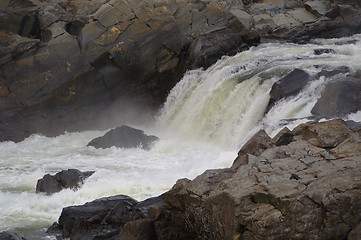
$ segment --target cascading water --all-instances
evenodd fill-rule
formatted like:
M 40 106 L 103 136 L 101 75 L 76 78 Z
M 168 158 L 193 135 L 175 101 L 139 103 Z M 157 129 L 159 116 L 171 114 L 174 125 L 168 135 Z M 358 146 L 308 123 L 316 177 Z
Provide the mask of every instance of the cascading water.
M 311 44 L 303 45 L 280 43 L 269 43 L 258 46 L 232 57 L 225 57 L 208 69 L 189 71 L 172 91 L 160 112 L 155 127 L 144 131 L 158 136 L 162 139 L 149 151 L 138 149 L 96 149 L 86 146 L 91 139 L 104 134 L 104 130 L 78 133 L 69 133 L 53 138 L 34 135 L 20 143 L 0 142 L 0 231 L 16 231 L 28 239 L 52 239 L 51 235 L 46 237 L 45 231 L 59 216 L 63 207 L 80 204 L 105 196 L 120 194 L 125 194 L 140 200 L 160 194 L 168 189 L 180 178 L 193 178 L 207 169 L 229 167 L 234 159 L 241 144 L 256 131 L 262 127 L 272 136 L 285 125 L 292 127 L 307 120 L 311 110 L 327 82 L 333 80 L 315 76 L 320 70 L 319 66 L 326 66 L 331 69 L 340 66 L 346 66 L 353 72 L 361 68 L 361 34 L 349 38 L 326 40 L 318 40 Z M 35 193 L 36 181 L 48 173 L 53 174 L 67 168 L 76 168 L 82 171 L 94 170 L 95 172 L 78 191 L 64 190 L 51 196 Z M 297 95 L 280 101 L 265 115 L 265 110 L 269 100 L 269 94 L 272 84 L 295 68 L 305 69 L 313 77 L 313 81 Z M 317 56 L 313 53 L 315 48 L 331 48 L 336 52 Z M 361 111 L 349 115 L 349 119 L 361 121 Z

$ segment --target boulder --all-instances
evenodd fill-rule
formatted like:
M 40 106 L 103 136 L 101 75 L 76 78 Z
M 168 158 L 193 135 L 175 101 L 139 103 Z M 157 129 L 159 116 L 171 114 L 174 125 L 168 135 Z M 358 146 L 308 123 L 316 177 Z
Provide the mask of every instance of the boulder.
M 26 239 L 20 236 L 16 233 L 3 231 L 4 232 L 0 232 L 0 240 L 26 240 Z
M 69 237 L 74 240 L 79 239 L 111 239 L 114 237 L 118 236 L 119 232 L 127 222 L 134 221 L 145 218 L 149 207 L 153 206 L 162 205 L 163 201 L 161 197 L 157 197 L 146 200 L 142 202 L 138 202 L 132 198 L 124 195 L 116 195 L 118 196 L 107 197 L 95 200 L 79 206 L 73 206 L 64 208 L 59 219 L 59 227 L 62 231 L 64 237 Z
M 359 223 L 349 234 L 347 240 L 360 240 L 361 238 L 361 223 Z
M 69 188 L 74 190 L 78 189 L 87 177 L 91 176 L 94 172 L 95 171 L 90 171 L 82 172 L 76 169 L 67 169 L 69 170 L 64 170 L 54 175 L 46 174 L 43 178 L 38 180 L 36 188 L 36 193 L 44 192 L 49 195 L 61 191 L 62 189 Z
M 296 95 L 297 94 L 307 85 L 310 79 L 310 78 L 309 74 L 304 71 L 300 69 L 294 69 L 294 70 L 273 84 L 273 85 L 270 92 L 270 100 L 267 109 L 269 109 L 278 101 L 284 98 Z
M 133 148 L 140 147 L 146 150 L 149 150 L 154 142 L 159 140 L 159 138 L 155 136 L 143 134 L 145 133 L 141 130 L 137 129 L 127 126 L 123 125 L 111 130 L 101 137 L 96 138 L 89 142 L 87 146 L 92 146 L 96 148 L 109 148 L 113 146 L 121 148 Z
M 361 110 L 361 78 L 347 77 L 346 78 L 342 78 L 328 84 L 327 84 L 325 89 L 321 95 L 320 99 L 316 103 L 314 107 L 312 108 L 311 113 L 318 116 L 327 117 L 337 117 L 341 116 Z
M 165 205 L 155 222 L 154 226 L 161 226 L 165 229 L 176 225 L 180 234 L 191 236 L 187 239 L 346 239 L 351 230 L 357 233 L 357 226 L 361 219 L 361 178 L 359 173 L 361 169 L 361 149 L 353 150 L 353 154 L 339 156 L 329 151 L 330 147 L 336 148 L 343 145 L 344 149 L 354 148 L 353 142 L 361 142 L 361 137 L 353 132 L 340 120 L 318 123 L 314 122 L 299 127 L 297 131 L 293 131 L 294 138 L 289 144 L 278 146 L 274 145 L 261 153 L 251 164 L 240 166 L 237 171 L 227 169 L 209 170 L 192 180 L 179 180 L 170 191 L 164 194 Z M 315 147 L 307 133 L 303 135 L 303 130 L 313 128 L 314 139 L 322 139 L 326 143 Z M 168 225 L 162 214 L 167 214 L 168 219 L 179 219 L 178 225 L 173 221 L 168 220 Z M 158 238 L 163 240 L 172 238 L 162 237 Z M 173 239 L 186 239 L 176 237 Z

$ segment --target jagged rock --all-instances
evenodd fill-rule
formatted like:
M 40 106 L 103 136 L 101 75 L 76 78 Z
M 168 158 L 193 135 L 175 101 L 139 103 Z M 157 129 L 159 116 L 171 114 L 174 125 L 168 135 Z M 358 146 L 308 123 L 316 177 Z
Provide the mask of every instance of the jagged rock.
M 347 240 L 360 240 L 361 238 L 361 223 L 359 223 L 349 234 Z
M 92 146 L 96 148 L 108 148 L 113 146 L 121 148 L 131 148 L 140 147 L 144 149 L 149 150 L 153 143 L 159 139 L 158 137 L 150 135 L 145 135 L 143 131 L 138 129 L 132 128 L 128 126 L 122 125 L 122 126 L 111 130 L 104 135 L 104 136 L 93 139 L 92 141 L 88 143 L 88 146 Z
M 3 231 L 4 232 L 0 232 L 0 240 L 26 240 L 26 239 L 20 236 L 16 233 Z
M 276 146 L 267 149 L 250 164 L 242 166 L 236 171 L 228 169 L 212 170 L 207 171 L 193 180 L 179 180 L 170 191 L 164 194 L 165 205 L 163 211 L 170 215 L 169 219 L 176 218 L 184 222 L 178 226 L 183 234 L 189 233 L 192 239 L 346 239 L 352 229 L 356 228 L 361 219 L 361 211 L 357 210 L 361 208 L 361 177 L 359 173 L 361 169 L 361 149 L 354 150 L 352 155 L 336 156 L 328 152 L 329 147 L 342 146 L 346 149 L 353 146 L 350 140 L 361 142 L 361 137 L 350 130 L 340 119 L 321 123 L 314 122 L 299 126 L 297 130 L 293 131 L 294 139 L 288 145 Z M 315 139 L 323 139 L 324 144 L 317 147 L 312 145 L 308 134 L 302 133 L 311 128 Z M 160 216 L 155 222 L 165 223 Z M 169 220 L 168 228 L 175 223 Z M 164 237 L 159 239 L 172 239 Z
M 361 110 L 361 78 L 347 77 L 344 79 L 340 79 L 334 82 L 330 82 L 326 87 L 321 96 L 311 111 L 312 114 L 320 116 L 329 117 L 335 117 L 340 116 Z
M 294 69 L 294 70 L 273 84 L 272 88 L 270 92 L 270 100 L 268 105 L 268 109 L 269 109 L 278 101 L 284 98 L 295 95 L 301 91 L 307 84 L 309 82 L 310 78 L 309 74 L 302 70 L 298 69 Z
M 317 1 L 309 1 L 305 2 L 305 6 L 306 10 L 307 10 L 312 13 L 316 15 L 321 16 L 326 15 L 326 14 L 329 10 L 326 2 L 325 1 L 321 1 L 315 0 Z
M 236 159 L 234 161 L 231 168 L 236 170 L 237 169 L 241 166 L 243 165 L 247 165 L 249 160 L 249 154 L 253 155 L 258 157 L 259 156 L 267 149 L 273 146 L 274 145 L 274 141 L 270 138 L 264 130 L 260 130 L 241 148 Z
M 85 179 L 86 178 L 90 176 L 94 173 L 94 171 L 90 171 L 82 172 L 76 169 L 67 169 L 69 170 L 64 170 L 54 175 L 46 174 L 43 178 L 38 180 L 36 188 L 36 193 L 44 192 L 49 195 L 60 191 L 63 189 L 68 188 L 75 189 L 75 190 L 80 187 L 80 183 L 81 185 Z
M 272 139 L 276 146 L 280 146 L 287 145 L 292 142 L 294 141 L 294 134 L 286 127 L 285 127 L 274 136 L 273 139 Z

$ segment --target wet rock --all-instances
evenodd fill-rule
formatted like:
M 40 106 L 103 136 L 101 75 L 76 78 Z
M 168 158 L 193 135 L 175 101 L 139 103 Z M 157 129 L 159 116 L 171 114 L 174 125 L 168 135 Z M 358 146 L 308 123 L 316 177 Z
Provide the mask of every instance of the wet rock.
M 122 125 L 122 126 L 111 130 L 104 135 L 104 136 L 93 139 L 92 141 L 88 143 L 88 146 L 92 146 L 96 148 L 108 148 L 113 146 L 121 148 L 133 148 L 140 147 L 144 149 L 149 150 L 155 141 L 159 140 L 159 138 L 151 135 L 147 135 L 141 130 L 129 127 L 129 126 Z
M 294 69 L 294 70 L 273 84 L 272 88 L 270 92 L 270 99 L 268 107 L 269 110 L 277 101 L 287 97 L 296 95 L 297 94 L 306 86 L 310 79 L 310 76 L 305 71 L 298 69 Z
M 324 76 L 326 78 L 330 78 L 338 74 L 345 74 L 350 72 L 349 68 L 345 66 L 339 66 L 341 67 L 337 67 L 330 69 L 323 69 L 316 75 L 319 77 Z
M 136 221 L 145 218 L 149 207 L 153 206 L 162 205 L 163 201 L 161 197 L 157 197 L 146 200 L 142 202 L 138 202 L 130 197 L 123 195 L 114 196 L 98 199 L 79 206 L 73 206 L 64 208 L 59 219 L 59 226 L 62 231 L 64 237 L 69 237 L 72 239 L 112 239 L 117 237 L 120 231 L 127 222 Z
M 67 169 L 69 170 L 64 170 L 54 175 L 46 174 L 43 178 L 38 180 L 36 188 L 36 193 L 44 192 L 49 195 L 60 191 L 63 189 L 69 188 L 74 190 L 78 189 L 87 177 L 91 176 L 94 172 L 95 171 L 90 171 L 82 172 L 76 169 Z
M 250 164 L 239 167 L 236 172 L 229 169 L 209 170 L 193 180 L 179 180 L 170 191 L 164 194 L 165 205 L 161 211 L 166 212 L 170 215 L 169 220 L 176 217 L 183 220 L 183 224 L 179 225 L 182 233 L 193 234 L 193 239 L 325 239 L 333 238 L 346 239 L 352 229 L 356 229 L 361 219 L 361 212 L 353 209 L 360 209 L 361 203 L 361 178 L 359 172 L 361 168 L 361 149 L 356 149 L 350 140 L 354 141 L 360 141 L 361 137 L 355 134 L 341 120 L 335 120 L 319 123 L 314 122 L 299 126 L 293 133 L 295 138 L 288 144 L 280 146 L 273 146 L 265 150 Z M 348 155 L 336 156 L 328 152 L 329 147 L 336 147 L 353 148 L 353 153 Z M 311 128 L 315 139 L 323 139 L 323 144 L 315 147 L 307 134 L 302 133 Z M 169 221 L 168 227 L 172 226 L 173 222 Z
M 334 54 L 336 53 L 335 50 L 331 49 L 314 49 L 314 54 L 317 55 L 326 54 L 330 53 Z
M 276 146 L 280 146 L 287 145 L 292 142 L 294 141 L 294 134 L 286 127 L 284 128 L 276 134 L 276 136 L 272 139 Z
M 321 1 L 315 0 L 317 1 L 307 1 L 305 4 L 305 8 L 310 12 L 316 15 L 321 16 L 325 15 L 328 11 L 329 10 L 326 2 L 325 1 Z
M 4 232 L 0 232 L 0 240 L 26 240 L 26 239 L 20 236 L 16 233 L 3 231 Z
M 361 94 L 360 96 L 361 88 L 361 79 L 357 78 L 349 77 L 344 78 L 346 79 L 339 79 L 326 85 L 326 87 L 321 96 L 311 111 L 312 114 L 325 117 L 333 117 L 342 116 L 350 113 L 359 111 L 361 108 Z

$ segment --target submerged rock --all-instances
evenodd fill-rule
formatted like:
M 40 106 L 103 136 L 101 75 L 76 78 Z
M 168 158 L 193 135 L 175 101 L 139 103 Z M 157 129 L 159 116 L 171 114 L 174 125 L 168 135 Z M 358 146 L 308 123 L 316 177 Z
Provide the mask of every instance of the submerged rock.
M 121 148 L 133 148 L 140 147 L 144 149 L 149 150 L 154 142 L 159 140 L 159 138 L 155 136 L 143 134 L 145 133 L 141 130 L 137 129 L 127 126 L 123 125 L 107 132 L 104 136 L 93 139 L 92 141 L 88 143 L 88 146 L 92 146 L 96 148 L 109 148 L 113 146 Z
M 36 193 L 44 192 L 49 195 L 60 191 L 63 189 L 70 188 L 75 190 L 78 189 L 85 179 L 90 176 L 94 173 L 94 171 L 90 171 L 82 172 L 76 169 L 67 169 L 69 170 L 64 170 L 54 175 L 46 174 L 43 178 L 38 180 L 36 188 Z

